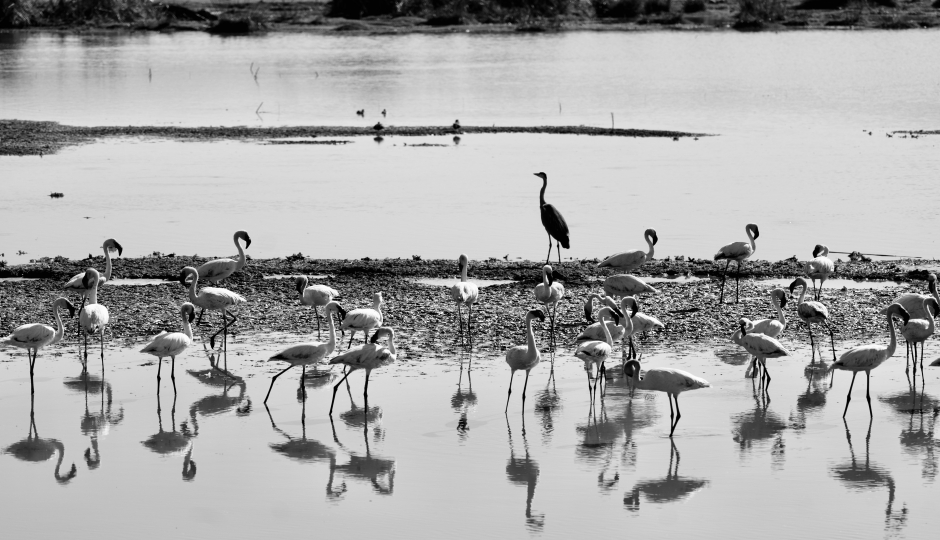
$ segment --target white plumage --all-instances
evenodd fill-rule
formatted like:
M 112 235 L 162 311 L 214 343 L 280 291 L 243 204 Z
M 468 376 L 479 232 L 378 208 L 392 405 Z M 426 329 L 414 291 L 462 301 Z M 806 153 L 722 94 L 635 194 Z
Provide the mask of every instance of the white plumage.
M 161 378 L 162 360 L 167 357 L 171 357 L 171 378 L 174 382 L 175 389 L 175 357 L 180 354 L 191 344 L 193 337 L 191 324 L 195 317 L 195 306 L 187 301 L 180 308 L 183 331 L 170 333 L 163 331 L 152 339 L 140 352 L 150 354 L 158 358 L 158 371 L 157 376 L 158 384 Z
M 341 310 L 340 306 L 335 302 L 331 302 L 326 305 L 325 312 L 328 321 L 329 333 L 329 340 L 325 343 L 316 341 L 301 343 L 290 347 L 271 357 L 268 361 L 289 362 L 288 366 L 282 371 L 273 376 L 265 402 L 266 403 L 275 382 L 279 376 L 295 366 L 302 366 L 303 370 L 299 388 L 303 389 L 306 366 L 311 365 L 315 366 L 320 363 L 335 350 L 336 342 L 336 331 L 332 314 Z
M 609 267 L 628 272 L 632 272 L 648 261 L 653 260 L 654 254 L 654 247 L 658 241 L 658 237 L 656 231 L 650 228 L 644 232 L 644 238 L 648 245 L 648 252 L 637 250 L 627 251 L 610 256 L 600 263 L 597 267 Z
M 543 278 L 542 283 L 536 285 L 534 292 L 536 300 L 540 303 L 546 305 L 546 312 L 549 314 L 551 339 L 554 343 L 554 327 L 555 317 L 557 310 L 557 304 L 561 301 L 565 294 L 565 289 L 563 285 L 555 280 L 555 273 L 550 265 L 544 265 L 542 269 Z
M 507 350 L 505 360 L 511 370 L 510 382 L 505 410 L 508 411 L 508 406 L 511 395 L 511 391 L 512 383 L 515 371 L 520 370 L 525 370 L 526 376 L 522 398 L 522 407 L 524 411 L 525 392 L 530 371 L 540 363 L 540 353 L 535 344 L 535 340 L 532 325 L 532 320 L 537 318 L 541 321 L 545 321 L 545 314 L 539 309 L 534 309 L 527 312 L 525 319 L 527 344 L 523 346 L 516 346 Z
M 736 242 L 722 246 L 714 256 L 714 261 L 726 260 L 726 267 L 722 273 L 720 298 L 719 303 L 723 303 L 723 292 L 726 274 L 731 262 L 733 261 L 737 262 L 736 283 L 736 304 L 738 300 L 739 280 L 743 261 L 751 257 L 756 250 L 756 244 L 755 240 L 759 237 L 759 230 L 756 224 L 751 223 L 746 226 L 746 232 L 749 242 Z
M 782 334 L 786 327 L 787 323 L 785 312 L 783 310 L 787 303 L 787 293 L 782 289 L 778 288 L 771 291 L 770 298 L 772 307 L 777 314 L 777 318 L 770 318 L 753 321 L 746 331 L 752 334 L 763 334 L 773 338 L 777 338 Z M 753 357 L 747 368 L 745 377 L 750 378 L 754 376 L 756 369 L 756 357 Z
M 68 308 L 70 316 L 74 316 L 75 308 L 66 298 L 59 297 L 51 304 L 56 324 L 56 329 L 41 323 L 26 324 L 18 327 L 8 336 L 0 340 L 0 345 L 16 347 L 26 349 L 30 366 L 31 392 L 34 393 L 33 376 L 35 363 L 39 349 L 58 342 L 64 337 L 64 326 L 59 312 L 59 308 Z M 29 351 L 33 351 L 31 356 Z
M 607 277 L 604 282 L 603 287 L 606 295 L 613 297 L 617 297 L 634 296 L 638 294 L 649 293 L 657 294 L 658 291 L 644 282 L 644 281 L 632 275 L 626 274 L 618 274 Z
M 937 278 L 936 274 L 930 273 L 927 278 L 929 295 L 913 293 L 904 294 L 892 302 L 902 305 L 909 314 L 912 319 L 926 319 L 927 315 L 924 306 L 924 300 L 932 297 L 940 303 L 940 295 L 937 288 Z M 884 315 L 888 313 L 886 308 L 879 312 Z
M 804 266 L 804 272 L 812 281 L 815 290 L 815 280 L 820 280 L 818 292 L 815 295 L 815 300 L 820 300 L 823 284 L 834 271 L 834 263 L 828 256 L 829 252 L 829 248 L 821 244 L 817 244 L 814 249 L 813 254 L 814 259 L 807 262 Z
M 940 303 L 935 299 L 931 297 L 927 297 L 922 303 L 927 319 L 920 319 L 910 318 L 901 328 L 901 333 L 907 342 L 907 353 L 908 362 L 911 356 L 913 356 L 915 378 L 917 370 L 917 343 L 921 344 L 920 366 L 923 368 L 923 349 L 924 343 L 935 331 L 935 316 L 940 313 Z M 909 372 L 909 366 L 906 365 L 905 372 Z
M 830 370 L 837 370 L 852 371 L 853 375 L 848 394 L 843 416 L 844 419 L 851 397 L 851 393 L 855 378 L 859 371 L 865 371 L 868 382 L 866 393 L 870 414 L 873 416 L 870 397 L 870 371 L 883 363 L 895 353 L 897 341 L 892 317 L 896 316 L 902 319 L 902 324 L 908 324 L 910 317 L 906 310 L 899 304 L 891 304 L 887 309 L 886 315 L 888 330 L 890 334 L 890 342 L 888 346 L 878 345 L 867 345 L 855 347 L 842 354 L 838 361 L 833 363 Z
M 343 318 L 340 326 L 343 332 L 347 330 L 351 331 L 350 339 L 348 347 L 350 347 L 354 336 L 357 331 L 362 331 L 364 335 L 364 341 L 368 343 L 369 337 L 369 330 L 382 326 L 384 318 L 381 309 L 384 302 L 381 292 L 373 294 L 373 308 L 359 308 L 348 312 Z
M 798 315 L 803 322 L 806 323 L 810 336 L 813 353 L 813 360 L 815 357 L 815 347 L 811 324 L 823 324 L 830 334 L 833 357 L 834 362 L 836 358 L 834 347 L 834 339 L 832 330 L 828 323 L 829 319 L 829 315 L 828 308 L 820 302 L 816 301 L 804 301 L 807 288 L 807 284 L 804 278 L 796 278 L 789 286 L 791 295 L 796 287 L 802 287 L 801 293 L 798 301 L 797 310 Z
M 374 332 L 370 343 L 346 351 L 330 360 L 331 365 L 344 364 L 348 369 L 346 374 L 334 387 L 330 410 L 331 416 L 337 390 L 350 374 L 357 370 L 362 369 L 366 371 L 363 397 L 366 401 L 366 409 L 368 409 L 368 388 L 371 371 L 389 364 L 395 361 L 397 356 L 394 340 L 395 333 L 391 327 L 380 327 Z M 378 341 L 384 337 L 388 337 L 388 347 L 379 345 Z
M 196 306 L 204 309 L 220 311 L 223 319 L 223 327 L 210 336 L 210 347 L 214 349 L 214 340 L 219 333 L 223 333 L 223 355 L 226 372 L 227 370 L 227 329 L 230 324 L 234 324 L 237 320 L 236 316 L 228 312 L 230 308 L 247 301 L 244 297 L 227 289 L 214 287 L 204 287 L 197 293 L 198 280 L 200 276 L 197 270 L 192 267 L 186 267 L 181 270 L 180 281 L 184 286 L 188 286 L 189 300 Z M 192 278 L 191 282 L 187 283 L 188 278 Z M 231 321 L 228 320 L 231 315 Z
M 766 366 L 766 359 L 771 358 L 777 358 L 790 355 L 787 349 L 777 340 L 767 335 L 755 333 L 748 333 L 747 328 L 752 324 L 748 319 L 742 318 L 739 322 L 740 328 L 732 336 L 732 341 L 746 350 L 750 355 L 755 357 L 757 362 L 763 369 L 762 378 L 762 386 L 766 389 L 769 385 L 771 378 Z
M 683 392 L 702 388 L 711 387 L 709 382 L 685 371 L 671 368 L 652 368 L 646 371 L 641 378 L 640 362 L 636 360 L 630 360 L 624 364 L 624 374 L 634 389 L 652 390 L 666 393 L 669 399 L 671 424 L 670 437 L 671 438 L 681 416 L 678 404 L 678 395 Z M 675 399 L 676 416 L 673 422 L 673 410 L 672 403 Z
M 622 341 L 625 333 L 624 327 L 613 321 L 607 321 L 605 322 L 593 322 L 588 326 L 576 337 L 575 342 L 577 344 L 593 340 L 604 341 L 604 333 L 601 328 L 601 324 L 605 324 L 613 342 Z M 585 318 L 589 321 L 594 321 L 593 310 L 593 306 L 594 300 L 602 300 L 606 298 L 596 293 L 593 293 L 588 296 L 584 305 Z
M 123 248 L 114 238 L 105 240 L 102 246 L 105 256 L 106 264 L 104 276 L 100 276 L 99 286 L 110 280 L 112 275 L 112 267 L 111 250 L 117 250 L 119 256 L 123 253 Z M 64 290 L 77 293 L 81 295 L 84 300 L 88 289 L 83 283 L 85 272 L 74 275 L 64 286 Z
M 230 276 L 235 272 L 246 266 L 247 262 L 244 251 L 238 239 L 245 240 L 245 248 L 250 247 L 251 240 L 247 232 L 243 231 L 237 231 L 233 237 L 233 241 L 238 251 L 238 259 L 225 258 L 212 260 L 205 263 L 198 267 L 197 271 L 200 278 L 211 283 L 216 283 Z
M 458 260 L 460 276 L 460 281 L 452 286 L 450 291 L 451 297 L 456 304 L 458 312 L 458 320 L 459 327 L 462 333 L 463 326 L 461 310 L 461 306 L 467 306 L 468 310 L 467 331 L 469 336 L 471 329 L 472 306 L 478 301 L 479 295 L 479 291 L 477 285 L 467 281 L 468 263 L 468 258 L 466 254 L 461 254 Z
M 306 276 L 300 276 L 295 279 L 295 283 L 297 290 L 300 295 L 300 301 L 302 305 L 314 307 L 317 321 L 318 337 L 320 339 L 320 322 L 318 308 L 328 305 L 334 298 L 339 296 L 338 291 L 326 285 L 318 284 L 308 285 L 309 281 Z
M 87 369 L 87 358 L 88 334 L 99 334 L 101 346 L 102 373 L 104 369 L 104 331 L 109 321 L 109 312 L 106 307 L 98 303 L 97 296 L 98 286 L 100 282 L 100 275 L 95 268 L 87 268 L 83 282 L 87 290 L 86 295 L 86 303 L 79 313 L 80 324 L 84 331 L 84 339 L 85 347 L 84 354 L 83 369 Z
M 596 391 L 598 380 L 603 377 L 604 363 L 611 355 L 613 344 L 612 337 L 605 323 L 608 318 L 612 317 L 613 313 L 610 308 L 604 307 L 598 311 L 599 327 L 604 336 L 604 340 L 590 340 L 582 342 L 575 351 L 575 356 L 583 361 L 588 380 L 589 395 L 592 400 Z M 624 328 L 627 332 L 631 327 L 628 318 L 624 317 Z M 596 372 L 593 387 L 591 383 L 592 369 Z

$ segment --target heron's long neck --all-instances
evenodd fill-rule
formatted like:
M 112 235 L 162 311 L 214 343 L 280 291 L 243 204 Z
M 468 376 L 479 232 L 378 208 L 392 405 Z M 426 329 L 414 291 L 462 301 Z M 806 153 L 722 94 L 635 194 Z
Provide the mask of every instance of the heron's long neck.
M 246 266 L 246 259 L 244 251 L 238 239 L 238 235 L 234 237 L 234 242 L 237 248 L 238 252 L 238 261 L 236 266 L 236 270 L 240 270 Z
M 104 276 L 104 281 L 110 280 L 112 276 L 112 262 L 109 245 L 105 245 L 104 249 L 104 253 L 106 258 L 106 264 Z
M 193 335 L 191 326 L 189 320 L 189 313 L 184 311 L 183 316 L 183 333 L 191 340 L 193 339 Z
M 887 316 L 887 322 L 890 335 L 890 341 L 889 345 L 887 349 L 887 358 L 892 357 L 896 349 L 897 342 L 896 335 L 896 331 L 892 319 L 891 312 Z
M 654 256 L 654 246 L 651 235 L 646 235 L 646 237 L 645 238 L 648 244 L 649 248 L 649 250 L 647 254 L 647 258 L 648 260 L 652 260 Z
M 543 178 L 543 185 L 540 191 L 540 206 L 544 206 L 546 204 L 545 201 L 544 196 L 547 186 L 547 178 Z
M 531 317 L 526 317 L 527 335 L 527 351 L 529 355 L 533 355 L 537 353 L 534 334 Z

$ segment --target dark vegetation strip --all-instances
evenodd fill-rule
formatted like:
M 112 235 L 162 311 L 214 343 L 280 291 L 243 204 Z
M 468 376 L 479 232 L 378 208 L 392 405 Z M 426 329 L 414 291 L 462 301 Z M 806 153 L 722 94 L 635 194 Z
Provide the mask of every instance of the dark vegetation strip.
M 624 137 L 689 137 L 706 135 L 684 132 L 635 129 L 615 129 L 578 126 L 544 126 L 536 127 L 488 126 L 463 126 L 456 130 L 450 126 L 429 126 L 413 127 L 385 126 L 380 130 L 370 127 L 297 126 L 283 127 L 199 127 L 113 126 L 85 127 L 63 125 L 58 123 L 15 120 L 0 120 L 0 155 L 35 155 L 52 154 L 66 146 L 88 143 L 98 139 L 117 137 L 144 137 L 191 141 L 234 140 L 259 140 L 293 138 L 373 136 L 451 136 L 457 134 L 500 134 L 505 133 L 524 134 L 557 134 Z

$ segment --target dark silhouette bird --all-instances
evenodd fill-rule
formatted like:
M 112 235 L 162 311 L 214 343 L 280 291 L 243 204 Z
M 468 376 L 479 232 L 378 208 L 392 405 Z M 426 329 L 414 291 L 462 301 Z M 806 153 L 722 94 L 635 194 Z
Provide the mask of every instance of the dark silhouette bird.
M 384 128 L 383 124 L 381 122 L 377 122 L 373 127 L 374 130 L 377 131 L 382 131 Z
M 364 117 L 364 109 L 360 109 L 362 110 L 357 110 L 356 113 L 359 116 Z
M 381 113 L 383 117 L 386 117 L 386 109 L 383 109 Z
M 543 179 L 543 185 L 540 192 L 540 206 L 541 220 L 544 227 L 549 236 L 549 249 L 545 264 L 549 263 L 551 250 L 551 244 L 553 237 L 556 241 L 556 245 L 558 254 L 558 261 L 561 265 L 560 250 L 560 246 L 570 250 L 569 237 L 569 230 L 566 221 L 558 210 L 552 205 L 545 202 L 544 196 L 547 185 L 547 175 L 543 172 L 539 172 L 534 175 Z
M 461 128 L 461 126 L 458 118 L 457 120 L 455 120 L 452 126 L 454 130 L 460 130 Z

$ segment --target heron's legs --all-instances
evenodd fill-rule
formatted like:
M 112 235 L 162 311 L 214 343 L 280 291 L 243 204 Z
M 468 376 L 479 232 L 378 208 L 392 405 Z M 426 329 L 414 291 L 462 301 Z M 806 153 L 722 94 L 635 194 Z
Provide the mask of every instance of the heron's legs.
M 549 248 L 548 253 L 546 259 L 546 266 L 550 261 L 550 255 L 552 247 L 552 239 L 550 233 L 548 236 L 548 246 Z
M 560 250 L 560 242 L 556 241 L 556 252 L 558 256 L 558 262 L 559 266 L 561 265 Z

